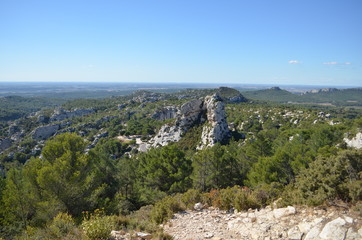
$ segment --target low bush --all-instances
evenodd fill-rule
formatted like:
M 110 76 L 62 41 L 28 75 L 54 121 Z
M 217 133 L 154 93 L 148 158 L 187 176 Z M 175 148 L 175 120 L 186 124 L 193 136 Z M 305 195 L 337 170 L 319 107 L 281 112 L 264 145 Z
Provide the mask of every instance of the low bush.
M 201 202 L 202 198 L 201 192 L 199 190 L 193 189 L 191 189 L 181 195 L 181 201 L 184 206 L 184 208 L 188 209 L 192 209 L 195 203 Z
M 76 228 L 76 225 L 73 219 L 69 214 L 65 213 L 59 213 L 52 221 L 48 228 L 50 232 L 51 235 L 55 237 L 53 238 L 59 238 L 67 236 L 70 233 Z
M 91 240 L 106 240 L 110 238 L 110 234 L 112 230 L 116 229 L 117 217 L 113 216 L 105 216 L 102 210 L 97 209 L 92 213 L 85 212 L 84 215 L 84 219 L 82 223 L 82 228 L 86 237 Z
M 168 196 L 163 199 L 155 204 L 151 212 L 151 218 L 155 223 L 159 224 L 172 217 L 174 213 L 184 210 L 183 206 L 182 208 L 182 203 L 179 198 L 180 198 L 180 195 L 177 195 L 172 197 Z

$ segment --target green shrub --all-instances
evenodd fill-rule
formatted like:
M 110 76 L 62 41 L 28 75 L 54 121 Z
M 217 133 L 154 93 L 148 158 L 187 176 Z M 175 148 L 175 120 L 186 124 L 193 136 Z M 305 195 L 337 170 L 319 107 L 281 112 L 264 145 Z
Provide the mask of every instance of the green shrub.
M 196 203 L 200 202 L 202 198 L 201 195 L 200 191 L 195 189 L 189 189 L 188 191 L 182 194 L 181 199 L 182 202 L 185 208 L 190 209 L 192 209 L 195 203 Z
M 180 195 L 173 196 L 175 197 L 168 196 L 156 203 L 151 212 L 151 219 L 158 224 L 162 223 L 166 220 L 171 218 L 172 217 L 174 213 L 184 210 L 184 208 L 182 208 L 182 204 L 180 200 L 178 199 Z
M 309 168 L 302 170 L 296 179 L 294 186 L 293 194 L 286 194 L 291 198 L 293 203 L 313 205 L 317 205 L 337 199 L 345 201 L 351 201 L 356 202 L 362 200 L 362 181 L 361 177 L 362 167 L 362 150 L 344 150 L 346 151 L 341 151 L 335 156 L 327 157 L 327 158 L 320 156 L 315 161 L 310 164 Z
M 223 210 L 230 210 L 233 206 L 234 200 L 239 188 L 238 186 L 235 186 L 231 188 L 221 189 L 220 192 L 220 204 L 218 207 Z
M 73 219 L 69 214 L 65 213 L 59 213 L 52 221 L 48 228 L 50 232 L 51 235 L 57 238 L 60 238 L 65 236 L 75 229 L 76 227 L 75 223 Z
M 136 211 L 131 213 L 128 217 L 130 219 L 128 229 L 135 229 L 141 231 L 154 232 L 158 229 L 158 225 L 151 219 L 151 214 L 153 207 L 154 206 L 149 205 L 148 206 L 144 206 L 140 208 L 140 209 Z
M 253 192 L 249 189 L 241 189 L 235 194 L 234 198 L 233 205 L 238 211 L 247 210 L 250 208 L 254 209 L 256 208 L 260 208 L 261 206 L 260 202 L 258 202 L 257 196 L 256 192 Z
M 262 184 L 256 187 L 253 191 L 253 195 L 255 196 L 256 200 L 261 206 L 265 206 L 272 203 L 275 200 L 279 198 L 282 193 L 284 189 L 284 188 L 283 184 L 272 182 L 274 183 L 268 184 Z
M 91 214 L 85 213 L 84 215 L 84 219 L 82 223 L 82 228 L 87 238 L 91 240 L 105 240 L 109 239 L 111 231 L 115 229 L 116 225 L 116 217 L 114 216 L 105 216 L 104 217 L 103 212 L 104 211 L 96 209 L 93 214 L 92 212 Z
M 221 204 L 220 191 L 216 189 L 212 189 L 211 191 L 202 195 L 202 202 L 207 205 L 210 206 L 217 207 L 215 208 L 220 208 Z

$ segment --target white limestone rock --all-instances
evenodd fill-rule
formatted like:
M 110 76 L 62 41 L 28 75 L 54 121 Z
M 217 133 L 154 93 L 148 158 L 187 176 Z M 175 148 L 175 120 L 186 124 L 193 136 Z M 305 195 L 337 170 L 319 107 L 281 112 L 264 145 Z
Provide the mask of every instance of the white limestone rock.
M 282 208 L 274 209 L 273 211 L 274 217 L 278 219 L 286 216 L 291 215 L 296 213 L 296 209 L 294 207 L 290 206 L 286 207 L 288 208 Z
M 95 112 L 93 109 L 76 109 L 72 111 L 67 111 L 61 108 L 58 108 L 50 118 L 50 122 L 58 121 L 62 121 L 66 119 L 88 115 Z
M 345 238 L 346 233 L 347 229 L 344 226 L 346 223 L 347 222 L 343 219 L 339 217 L 338 218 L 332 221 L 327 223 L 324 227 L 321 233 L 319 234 L 320 238 L 328 240 L 344 240 Z
M 56 125 L 51 125 L 39 127 L 35 129 L 32 133 L 32 138 L 36 140 L 45 140 L 52 136 L 56 133 L 56 131 L 60 129 L 60 125 L 58 124 L 54 124 Z
M 317 239 L 319 240 L 320 228 L 319 226 L 314 226 L 306 235 L 304 239 L 305 240 L 317 240 Z
M 225 108 L 224 104 L 218 95 L 214 93 L 214 95 L 205 97 L 205 105 L 207 112 L 207 119 L 208 123 L 203 128 L 201 140 L 201 145 L 198 149 L 202 149 L 206 147 L 212 146 L 217 143 L 228 139 L 231 135 L 227 122 Z
M 294 227 L 288 230 L 288 239 L 293 240 L 301 240 L 303 235 L 303 234 L 299 229 L 297 226 Z
M 203 204 L 199 202 L 200 203 L 196 203 L 194 206 L 194 209 L 198 211 L 202 210 L 203 208 Z
M 136 236 L 142 239 L 152 239 L 152 235 L 148 233 L 138 232 L 137 231 Z
M 358 132 L 360 133 L 357 133 L 355 137 L 351 139 L 350 139 L 346 137 L 343 139 L 347 145 L 348 147 L 352 147 L 357 149 L 361 149 L 362 147 L 362 132 Z

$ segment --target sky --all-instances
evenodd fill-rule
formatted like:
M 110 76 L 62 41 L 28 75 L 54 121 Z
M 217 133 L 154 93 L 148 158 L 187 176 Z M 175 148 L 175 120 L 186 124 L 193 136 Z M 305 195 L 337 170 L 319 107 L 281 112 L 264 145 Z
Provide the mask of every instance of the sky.
M 362 0 L 218 0 L 169 0 L 165 1 L 153 0 L 51 0 L 0 0 L 0 82 L 74 82 L 155 82 L 198 83 L 282 84 L 341 86 L 362 86 Z

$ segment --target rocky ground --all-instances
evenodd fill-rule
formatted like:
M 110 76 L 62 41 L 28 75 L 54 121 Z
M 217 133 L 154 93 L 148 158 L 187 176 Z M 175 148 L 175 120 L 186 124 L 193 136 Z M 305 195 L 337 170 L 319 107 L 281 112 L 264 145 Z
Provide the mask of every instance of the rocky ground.
M 356 213 L 346 209 L 340 208 L 307 208 L 303 207 L 297 208 L 292 207 L 273 209 L 268 207 L 260 210 L 250 210 L 246 212 L 238 212 L 230 213 L 211 208 L 197 211 L 187 211 L 175 214 L 173 219 L 169 220 L 163 227 L 165 232 L 173 236 L 175 240 L 188 240 L 211 239 L 215 240 L 250 239 L 266 240 L 277 239 L 306 240 L 352 240 L 362 239 L 362 218 Z

